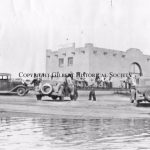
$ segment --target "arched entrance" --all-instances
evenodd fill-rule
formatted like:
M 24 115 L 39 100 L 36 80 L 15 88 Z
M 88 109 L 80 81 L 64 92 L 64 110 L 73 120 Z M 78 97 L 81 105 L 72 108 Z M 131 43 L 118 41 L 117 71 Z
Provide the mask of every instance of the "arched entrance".
M 130 66 L 130 71 L 128 71 L 132 74 L 136 75 L 138 77 L 143 75 L 142 72 L 141 66 L 136 62 L 133 62 Z

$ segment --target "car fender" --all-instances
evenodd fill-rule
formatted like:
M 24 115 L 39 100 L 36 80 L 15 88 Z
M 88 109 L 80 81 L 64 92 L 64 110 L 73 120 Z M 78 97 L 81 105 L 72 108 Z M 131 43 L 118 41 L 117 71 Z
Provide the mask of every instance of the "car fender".
M 10 90 L 10 92 L 16 92 L 17 89 L 21 87 L 21 88 L 25 88 L 27 93 L 28 91 L 28 90 L 26 86 L 22 85 L 17 85 L 17 86 Z

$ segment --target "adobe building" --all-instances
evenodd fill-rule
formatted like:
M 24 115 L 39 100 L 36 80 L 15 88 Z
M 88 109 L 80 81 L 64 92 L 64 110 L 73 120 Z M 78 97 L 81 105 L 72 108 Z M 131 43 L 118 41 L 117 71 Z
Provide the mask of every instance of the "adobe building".
M 71 47 L 61 48 L 56 51 L 47 50 L 46 53 L 46 71 L 47 73 L 58 72 L 63 73 L 67 73 L 71 71 L 76 73 L 77 72 L 95 73 L 110 74 L 111 72 L 117 74 L 126 74 L 131 73 L 136 74 L 140 76 L 150 76 L 150 55 L 147 55 L 143 54 L 141 50 L 135 48 L 131 48 L 125 51 L 121 51 L 110 49 L 104 48 L 94 47 L 94 45 L 90 43 L 86 43 L 84 47 L 75 48 L 75 43 L 73 43 Z

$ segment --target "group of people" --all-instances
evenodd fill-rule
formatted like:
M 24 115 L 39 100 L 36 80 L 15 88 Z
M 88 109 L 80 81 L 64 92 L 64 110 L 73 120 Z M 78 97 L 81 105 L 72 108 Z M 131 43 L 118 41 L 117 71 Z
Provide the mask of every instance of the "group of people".
M 67 74 L 62 80 L 61 78 L 60 84 L 58 81 L 58 85 L 57 83 L 55 90 L 56 88 L 58 92 L 60 86 L 62 85 L 64 86 L 64 90 L 67 96 L 69 93 L 70 95 L 70 96 L 75 94 L 73 93 L 77 90 L 77 86 L 74 79 L 72 74 L 71 73 Z M 94 88 L 95 87 L 91 86 L 91 89 L 89 93 L 89 100 L 90 100 L 94 99 L 92 100 L 96 101 L 96 97 Z M 41 78 L 34 78 L 31 82 L 31 84 L 33 84 L 36 90 L 37 86 L 38 88 L 42 80 Z
M 130 88 L 137 85 L 139 80 L 139 76 L 134 75 L 136 74 L 132 74 L 128 76 L 127 77 L 123 82 L 124 82 L 124 88 L 127 89 L 132 89 Z
M 89 96 L 89 100 L 97 101 L 96 100 L 95 87 L 95 83 L 97 83 L 97 87 L 101 87 L 100 86 L 104 88 L 112 88 L 112 77 L 105 77 L 101 76 L 103 77 L 96 76 L 95 80 L 94 77 L 88 84 L 88 85 L 90 88 Z M 70 93 L 68 94 L 73 95 L 76 88 L 77 91 L 77 84 L 75 79 L 74 78 L 72 73 L 67 74 L 64 78 L 63 76 L 63 80 L 60 84 L 64 83 L 63 84 L 65 92 L 66 93 Z M 136 85 L 138 81 L 138 77 L 134 75 L 130 75 L 128 76 L 127 77 L 125 81 L 124 79 L 125 87 L 125 88 L 132 89 L 130 88 L 136 86 Z M 35 85 L 33 86 L 38 86 L 40 84 L 41 80 L 41 78 L 36 78 L 30 83 L 33 84 Z M 57 88 L 58 90 L 60 85 L 58 83 Z
M 104 88 L 108 89 L 113 87 L 112 84 L 112 77 L 111 76 L 107 77 L 102 77 L 104 76 L 100 77 L 97 75 L 96 77 L 92 77 L 86 80 L 85 78 L 76 79 L 78 80 L 78 85 L 80 88 L 91 87 L 91 85 L 98 88 Z
M 102 77 L 96 76 L 95 81 L 97 83 L 97 87 L 108 88 L 112 88 L 112 77 L 110 76 L 107 77 L 101 76 Z
M 75 84 L 73 79 L 73 75 L 70 73 L 68 74 L 64 77 L 58 80 L 58 81 L 54 89 L 55 89 L 55 92 L 58 92 L 61 86 L 63 85 L 65 93 L 66 93 L 67 96 L 69 92 L 70 95 L 74 95 L 75 87 L 76 89 Z M 40 84 L 42 80 L 41 78 L 37 78 L 37 77 L 33 79 L 31 83 L 32 85 L 33 83 L 35 90 L 38 86 L 39 87 Z M 54 78 L 50 79 L 53 80 L 53 79 Z

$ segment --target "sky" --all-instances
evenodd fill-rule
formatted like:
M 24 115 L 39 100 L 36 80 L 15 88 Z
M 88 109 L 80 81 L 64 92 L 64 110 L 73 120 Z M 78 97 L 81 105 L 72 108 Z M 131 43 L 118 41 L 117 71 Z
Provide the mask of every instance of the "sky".
M 0 0 L 0 68 L 1 72 L 8 72 L 16 75 L 20 72 L 44 72 L 46 67 L 45 60 L 45 53 L 46 49 L 57 50 L 60 45 L 76 42 L 76 47 L 84 46 L 85 43 L 93 43 L 95 46 L 125 51 L 130 48 L 138 48 L 145 54 L 150 54 L 150 44 L 149 40 L 150 34 L 150 0 L 111 0 L 88 0 Z

